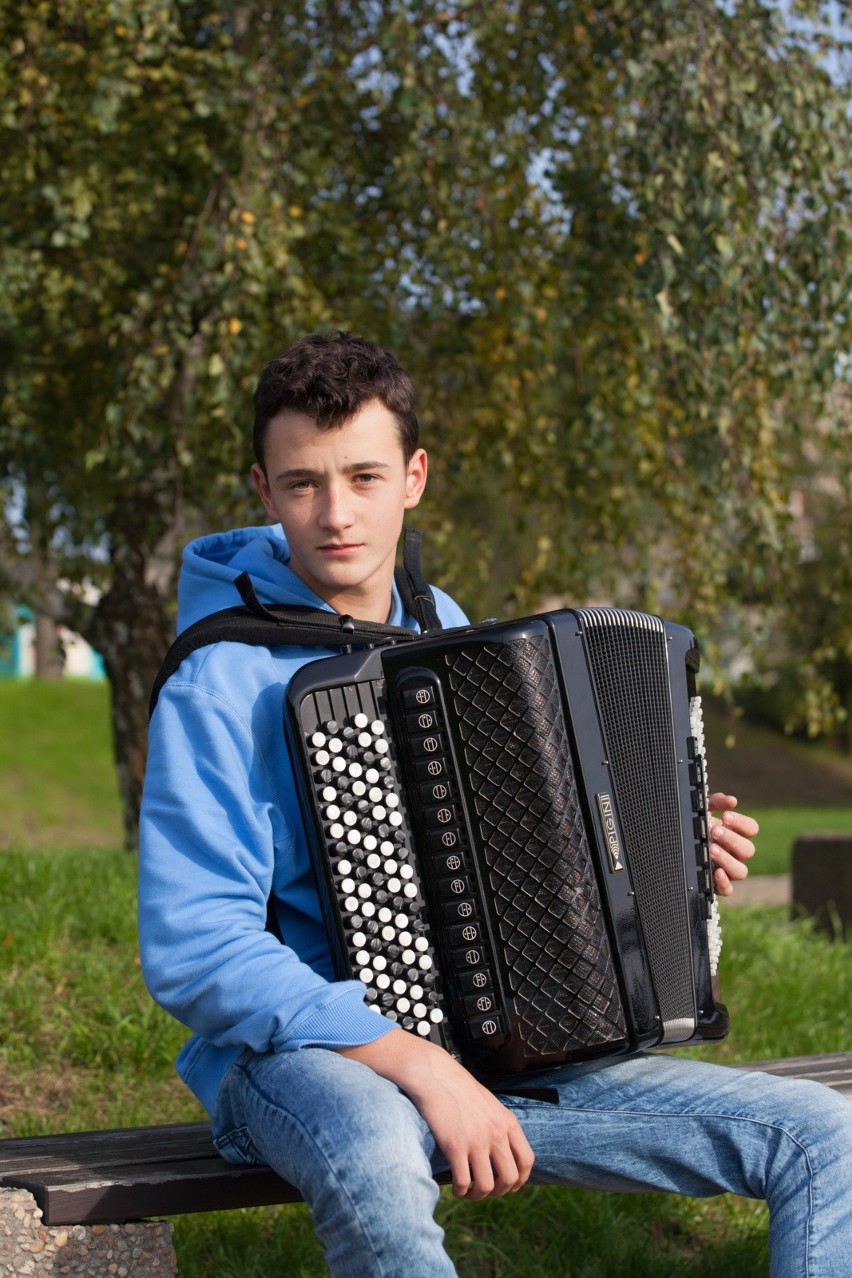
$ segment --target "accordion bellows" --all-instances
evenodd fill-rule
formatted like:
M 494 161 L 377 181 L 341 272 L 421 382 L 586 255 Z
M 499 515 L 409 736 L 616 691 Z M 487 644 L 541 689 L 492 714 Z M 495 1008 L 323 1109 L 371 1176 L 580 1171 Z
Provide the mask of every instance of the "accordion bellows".
M 339 977 L 362 979 L 369 1005 L 407 1029 L 439 1041 L 482 1077 L 520 1074 L 587 1057 L 724 1036 L 728 1015 L 718 1001 L 713 961 L 719 942 L 709 857 L 703 736 L 696 687 L 698 647 L 690 631 L 645 614 L 611 609 L 578 609 L 448 631 L 407 644 L 327 658 L 303 667 L 290 686 L 286 718 L 320 890 Z

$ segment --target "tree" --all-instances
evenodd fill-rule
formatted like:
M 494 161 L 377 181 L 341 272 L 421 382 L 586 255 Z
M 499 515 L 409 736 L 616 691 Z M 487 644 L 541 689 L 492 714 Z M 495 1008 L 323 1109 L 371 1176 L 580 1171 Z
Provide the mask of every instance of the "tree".
M 252 385 L 260 365 L 298 333 L 320 326 L 353 327 L 396 349 L 416 378 L 442 502 L 422 511 L 439 559 L 437 576 L 481 613 L 533 605 L 546 592 L 676 607 L 710 629 L 733 591 L 778 590 L 789 550 L 787 505 L 806 424 L 814 420 L 848 336 L 842 288 L 848 256 L 849 178 L 844 91 L 822 67 L 828 41 L 814 27 L 795 34 L 765 5 L 500 0 L 446 6 L 408 0 L 388 12 L 366 0 L 207 3 L 203 0 L 4 1 L 0 31 L 5 223 L 0 241 L 0 447 L 7 466 L 2 568 L 18 596 L 81 632 L 102 653 L 111 685 L 128 842 L 133 843 L 144 762 L 146 692 L 170 636 L 178 547 L 193 531 L 247 516 L 248 423 Z M 83 603 L 84 582 L 101 591 L 97 607 Z
M 799 554 L 788 570 L 784 592 L 761 600 L 766 636 L 761 662 L 741 690 L 740 697 L 748 711 L 789 732 L 803 731 L 813 738 L 826 733 L 845 753 L 852 753 L 852 470 L 847 461 L 852 452 L 852 392 L 844 386 L 833 407 L 846 438 L 846 464 L 831 466 L 834 456 L 820 447 L 824 425 L 816 423 L 793 497 L 793 516 Z

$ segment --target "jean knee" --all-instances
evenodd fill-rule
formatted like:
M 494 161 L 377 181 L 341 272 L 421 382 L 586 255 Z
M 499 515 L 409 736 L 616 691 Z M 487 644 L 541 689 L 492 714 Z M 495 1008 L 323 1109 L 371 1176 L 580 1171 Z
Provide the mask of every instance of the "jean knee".
M 298 1052 L 263 1056 L 245 1055 L 230 1071 L 220 1090 L 214 1128 L 224 1154 L 240 1158 L 248 1149 L 299 1190 L 309 1206 L 332 1273 L 360 1278 L 408 1278 L 412 1275 L 449 1276 L 456 1273 L 443 1247 L 443 1232 L 433 1217 L 439 1191 L 430 1171 L 435 1142 L 423 1118 L 404 1094 L 369 1068 L 327 1049 L 304 1049 Z
M 309 1183 L 335 1182 L 344 1187 L 355 1180 L 363 1187 L 391 1176 L 407 1183 L 432 1179 L 430 1161 L 435 1141 L 416 1108 L 397 1087 L 365 1066 L 324 1049 L 304 1049 L 300 1052 L 249 1058 L 235 1064 L 223 1084 L 217 1108 L 217 1143 L 225 1157 L 265 1162 L 305 1192 Z
M 795 1090 L 791 1098 L 791 1129 L 796 1138 L 806 1147 L 819 1156 L 820 1162 L 827 1159 L 847 1161 L 852 1167 L 852 1103 L 838 1092 L 820 1083 L 806 1080 L 798 1080 L 792 1084 Z

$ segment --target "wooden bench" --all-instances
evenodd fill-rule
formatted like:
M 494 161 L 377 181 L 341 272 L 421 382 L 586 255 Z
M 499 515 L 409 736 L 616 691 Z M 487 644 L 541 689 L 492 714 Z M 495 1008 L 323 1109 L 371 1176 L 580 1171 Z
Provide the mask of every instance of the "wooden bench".
M 208 1122 L 0 1140 L 0 1186 L 29 1190 L 40 1208 L 45 1226 L 137 1221 L 162 1216 L 301 1201 L 298 1192 L 269 1169 L 235 1166 L 222 1159 L 212 1144 Z M 749 1063 L 740 1068 L 820 1081 L 852 1098 L 852 1052 Z

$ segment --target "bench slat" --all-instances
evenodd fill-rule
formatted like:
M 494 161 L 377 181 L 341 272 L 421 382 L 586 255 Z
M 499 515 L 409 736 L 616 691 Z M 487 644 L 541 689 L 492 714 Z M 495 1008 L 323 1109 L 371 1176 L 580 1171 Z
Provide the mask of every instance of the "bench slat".
M 852 1098 L 852 1052 L 761 1061 L 737 1065 L 738 1068 L 764 1072 L 787 1077 L 793 1077 L 818 1081 Z
M 259 1206 L 301 1201 L 298 1191 L 269 1169 L 235 1166 L 222 1159 L 212 1143 L 209 1122 L 189 1123 L 0 1140 L 0 1186 L 28 1189 L 42 1210 L 44 1224 L 108 1223 L 218 1209 Z
M 31 1171 L 86 1168 L 95 1162 L 102 1167 L 131 1163 L 160 1162 L 166 1159 L 175 1160 L 219 1157 L 212 1142 L 209 1121 L 154 1126 L 138 1127 L 7 1139 L 0 1141 L 0 1175 L 22 1167 Z
M 267 1168 L 244 1168 L 230 1165 L 216 1155 L 216 1161 L 182 1162 L 177 1166 L 120 1168 L 106 1178 L 95 1169 L 87 1176 L 73 1177 L 22 1173 L 10 1178 L 0 1177 L 0 1183 L 9 1183 L 32 1193 L 43 1214 L 43 1223 L 50 1225 L 82 1223 L 114 1223 L 195 1212 L 269 1205 L 302 1201 L 298 1191 Z

